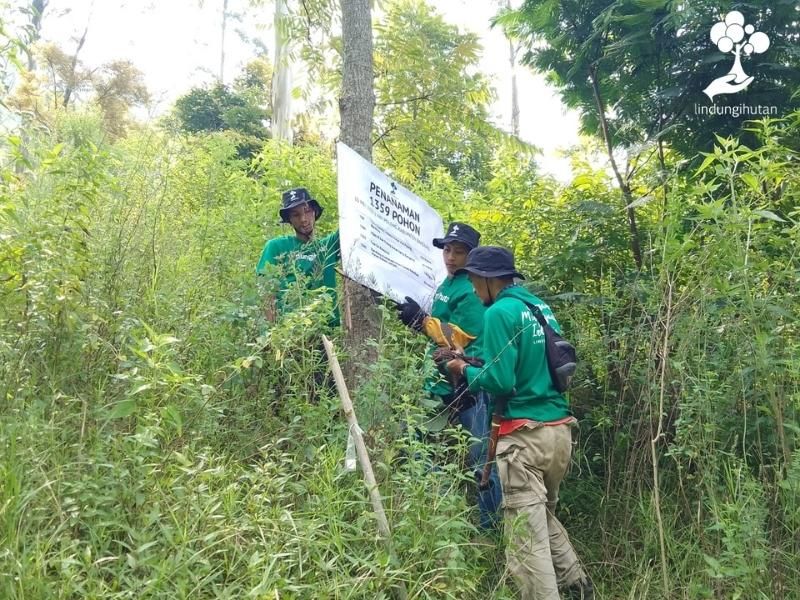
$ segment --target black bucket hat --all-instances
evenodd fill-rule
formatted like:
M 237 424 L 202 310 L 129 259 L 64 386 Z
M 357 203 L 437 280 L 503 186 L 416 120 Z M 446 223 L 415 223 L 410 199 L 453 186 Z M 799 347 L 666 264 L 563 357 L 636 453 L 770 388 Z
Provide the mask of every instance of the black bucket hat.
M 315 210 L 315 221 L 319 219 L 323 211 L 319 203 L 311 196 L 307 189 L 303 188 L 293 188 L 282 193 L 282 205 L 279 211 L 282 223 L 289 223 L 288 215 L 291 209 L 303 204 L 307 203 Z
M 454 222 L 449 225 L 447 232 L 443 238 L 434 238 L 432 243 L 436 248 L 443 249 L 446 244 L 455 242 L 459 242 L 465 245 L 471 250 L 478 247 L 481 236 L 479 232 L 467 224 L 459 222 Z
M 523 279 L 526 278 L 515 269 L 514 258 L 510 251 L 501 247 L 487 246 L 483 246 L 474 249 L 469 253 L 465 266 L 457 271 L 456 275 L 462 273 L 470 273 L 482 277 L 489 278 L 512 277 Z

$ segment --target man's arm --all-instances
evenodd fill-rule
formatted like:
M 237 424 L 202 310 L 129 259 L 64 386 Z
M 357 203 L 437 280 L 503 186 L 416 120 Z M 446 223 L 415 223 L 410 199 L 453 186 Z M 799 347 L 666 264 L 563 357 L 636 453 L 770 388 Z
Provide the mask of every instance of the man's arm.
M 471 391 L 484 390 L 496 396 L 507 396 L 512 394 L 516 384 L 516 376 L 517 348 L 512 315 L 501 310 L 490 310 L 485 313 L 482 347 L 482 353 L 485 363 L 482 368 L 467 365 L 460 368 L 469 385 Z

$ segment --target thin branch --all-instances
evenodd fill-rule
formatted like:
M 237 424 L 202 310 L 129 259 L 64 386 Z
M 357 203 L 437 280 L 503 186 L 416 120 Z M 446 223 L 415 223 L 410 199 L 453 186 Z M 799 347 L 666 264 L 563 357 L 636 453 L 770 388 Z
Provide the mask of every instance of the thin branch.
M 419 96 L 405 99 L 397 101 L 382 103 L 376 103 L 375 107 L 379 107 L 390 106 L 395 105 L 406 104 L 423 100 L 428 100 L 434 97 L 434 92 L 430 92 Z
M 387 129 L 382 132 L 372 143 L 373 146 L 382 141 L 384 137 L 390 133 L 398 128 L 397 125 L 393 125 Z

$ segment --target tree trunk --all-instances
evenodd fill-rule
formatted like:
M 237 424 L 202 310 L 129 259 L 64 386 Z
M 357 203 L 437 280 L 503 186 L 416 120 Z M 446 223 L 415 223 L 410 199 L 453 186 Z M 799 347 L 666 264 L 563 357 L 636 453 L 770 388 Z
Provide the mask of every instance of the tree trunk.
M 519 119 L 520 113 L 518 97 L 517 75 L 516 68 L 516 59 L 518 50 L 518 46 L 509 36 L 508 40 L 509 46 L 509 60 L 511 75 L 511 129 L 514 136 L 519 137 Z M 512 9 L 510 0 L 507 0 L 505 6 L 508 10 Z
M 519 137 L 520 133 L 519 119 L 520 113 L 518 97 L 518 92 L 516 68 L 516 57 L 517 49 L 512 41 L 510 39 L 509 41 L 511 76 L 512 101 L 511 120 L 512 135 Z
M 292 143 L 293 135 L 291 124 L 291 67 L 289 54 L 288 15 L 287 0 L 276 0 L 274 20 L 275 40 L 275 54 L 272 87 L 272 138 L 282 140 Z
M 33 72 L 36 68 L 36 63 L 34 51 L 34 45 L 40 40 L 43 14 L 48 5 L 49 0 L 32 0 L 30 4 L 30 26 L 24 49 L 27 56 L 27 65 L 28 71 Z
M 219 74 L 218 79 L 220 84 L 224 84 L 225 51 L 225 44 L 228 10 L 228 4 L 229 0 L 223 0 L 221 31 L 220 61 Z
M 88 23 L 79 41 L 71 62 L 71 69 L 69 78 L 66 83 L 62 105 L 63 108 L 67 109 L 71 98 L 72 94 L 78 84 L 76 72 L 77 70 L 79 54 L 85 43 L 88 32 Z
M 590 79 L 598 113 L 598 118 L 601 126 L 601 130 L 611 165 L 622 194 L 629 226 L 631 250 L 638 270 L 642 269 L 642 258 L 638 230 L 634 208 L 630 206 L 633 201 L 632 194 L 629 183 L 622 175 L 616 162 L 613 151 L 613 144 L 604 110 L 604 105 L 600 92 L 596 69 L 592 67 L 589 71 Z
M 367 160 L 372 160 L 372 134 L 375 99 L 373 89 L 373 47 L 370 0 L 340 0 L 342 12 L 343 66 L 342 89 L 340 100 L 340 140 L 352 148 Z M 353 387 L 361 369 L 355 365 L 369 364 L 375 360 L 375 349 L 364 342 L 377 336 L 377 320 L 372 299 L 367 289 L 346 278 L 344 289 L 344 314 L 346 329 L 346 345 L 351 357 L 348 373 L 349 385 Z

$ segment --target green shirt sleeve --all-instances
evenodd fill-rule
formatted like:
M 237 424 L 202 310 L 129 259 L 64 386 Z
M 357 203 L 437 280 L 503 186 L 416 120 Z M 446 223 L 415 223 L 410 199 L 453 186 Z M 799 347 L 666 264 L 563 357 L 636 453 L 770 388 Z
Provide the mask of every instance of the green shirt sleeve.
M 496 396 L 510 396 L 515 388 L 516 382 L 517 345 L 511 341 L 514 337 L 514 315 L 497 307 L 493 310 L 487 310 L 484 319 L 484 331 L 482 339 L 482 352 L 485 362 L 484 367 L 476 367 L 468 366 L 464 373 L 471 391 L 484 390 Z

